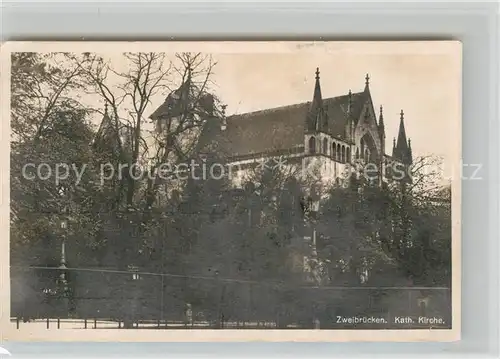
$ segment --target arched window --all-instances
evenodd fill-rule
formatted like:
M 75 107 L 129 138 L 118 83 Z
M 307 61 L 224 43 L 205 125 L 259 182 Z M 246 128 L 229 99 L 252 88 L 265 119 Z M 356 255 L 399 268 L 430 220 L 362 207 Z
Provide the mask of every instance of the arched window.
M 346 158 L 345 154 L 346 156 L 346 147 L 344 146 L 342 146 L 342 153 L 341 162 L 344 163 L 345 163 Z
M 324 138 L 323 141 L 323 154 L 327 155 L 328 153 L 328 142 L 327 138 Z
M 346 149 L 346 162 L 349 163 L 351 162 L 351 154 L 350 149 L 348 146 Z
M 311 137 L 309 140 L 309 153 L 313 153 L 312 154 L 316 153 L 316 141 L 314 137 Z
M 366 163 L 367 162 L 369 161 L 369 152 L 367 148 L 365 151 L 364 158 Z
M 364 157 L 365 149 L 364 139 L 361 139 L 361 144 L 360 142 L 361 146 L 361 152 L 363 155 Z
M 358 160 L 360 156 L 359 152 L 359 148 L 357 148 L 356 151 L 356 160 Z
M 332 154 L 331 154 L 333 159 L 335 160 L 337 155 L 336 144 L 334 143 L 332 143 Z
M 340 162 L 341 160 L 341 148 L 340 144 L 337 144 L 337 155 L 336 160 Z

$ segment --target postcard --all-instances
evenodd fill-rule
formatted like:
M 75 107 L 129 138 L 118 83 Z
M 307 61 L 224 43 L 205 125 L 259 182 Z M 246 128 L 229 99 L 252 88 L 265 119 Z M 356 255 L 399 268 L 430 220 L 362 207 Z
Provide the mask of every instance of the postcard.
M 1 47 L 2 121 L 2 174 L 1 259 L 2 341 L 311 341 L 454 341 L 460 339 L 460 289 L 461 127 L 462 47 L 458 41 L 172 42 L 10 42 Z

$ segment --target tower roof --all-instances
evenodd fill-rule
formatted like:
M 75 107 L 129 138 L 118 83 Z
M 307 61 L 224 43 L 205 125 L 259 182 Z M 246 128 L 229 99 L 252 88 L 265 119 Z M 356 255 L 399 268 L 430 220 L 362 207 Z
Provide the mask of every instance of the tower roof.
M 313 101 L 312 102 L 311 107 L 319 106 L 320 108 L 322 105 L 322 97 L 320 81 L 320 72 L 318 67 L 316 70 L 315 85 L 313 97 Z
M 180 86 L 169 94 L 164 102 L 148 117 L 154 121 L 164 117 L 174 117 L 180 115 L 185 111 L 187 106 L 192 106 L 198 112 L 206 114 L 212 114 L 215 106 L 215 100 L 213 95 L 206 92 L 195 83 L 192 78 L 192 70 L 188 66 L 184 77 Z
M 306 117 L 306 126 L 308 131 L 316 131 L 322 129 L 327 123 L 327 115 L 323 108 L 323 102 L 321 90 L 320 79 L 320 72 L 318 67 L 315 74 L 315 85 L 313 94 L 313 98 L 311 103 L 309 111 Z
M 116 124 L 112 119 L 108 112 L 108 105 L 106 102 L 103 117 L 100 124 L 99 128 L 96 134 L 96 140 L 99 139 L 106 139 L 110 137 L 108 136 L 113 136 L 118 133 L 117 132 L 117 128 Z
M 405 127 L 404 122 L 404 113 L 401 109 L 400 116 L 400 122 L 398 136 L 397 141 L 393 150 L 393 157 L 403 162 L 408 164 L 412 162 L 411 155 L 406 135 Z
M 404 114 L 403 110 L 401 110 L 400 115 L 400 122 L 398 136 L 396 148 L 405 148 L 407 145 L 407 141 L 405 128 L 404 121 Z

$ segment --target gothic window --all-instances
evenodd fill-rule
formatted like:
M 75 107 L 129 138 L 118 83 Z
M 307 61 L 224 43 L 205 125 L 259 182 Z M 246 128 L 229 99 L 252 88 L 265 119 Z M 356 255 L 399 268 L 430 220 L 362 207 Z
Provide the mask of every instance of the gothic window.
M 364 139 L 361 139 L 361 152 L 363 155 L 364 157 L 365 149 Z
M 357 148 L 356 151 L 356 160 L 358 160 L 360 156 L 359 152 L 359 148 Z
M 309 153 L 313 153 L 312 154 L 316 153 L 316 141 L 314 137 L 311 137 L 309 140 Z
M 327 155 L 328 153 L 328 142 L 327 138 L 324 138 L 323 141 L 323 154 Z
M 346 162 L 350 163 L 351 161 L 351 154 L 350 149 L 348 146 L 346 149 Z
M 341 160 L 341 148 L 340 144 L 337 144 L 337 155 L 336 160 L 340 162 Z
M 345 154 L 346 156 L 345 149 L 346 149 L 345 146 L 342 146 L 342 153 L 341 162 L 344 163 L 345 163 L 346 158 Z
M 334 143 L 332 143 L 332 156 L 335 161 L 337 154 L 336 148 L 336 144 Z

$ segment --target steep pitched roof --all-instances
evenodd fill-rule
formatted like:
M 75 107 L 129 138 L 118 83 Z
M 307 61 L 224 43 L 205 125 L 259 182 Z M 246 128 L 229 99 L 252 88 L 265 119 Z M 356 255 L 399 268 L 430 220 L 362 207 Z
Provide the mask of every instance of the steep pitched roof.
M 92 145 L 95 150 L 99 149 L 108 153 L 119 156 L 124 155 L 126 156 L 128 151 L 131 149 L 131 140 L 135 129 L 133 126 L 125 124 L 115 118 L 115 116 L 109 114 L 106 106 L 102 120 L 98 130 L 93 139 Z
M 393 156 L 404 163 L 412 163 L 412 159 L 411 148 L 407 139 L 406 134 L 404 122 L 404 113 L 401 109 L 400 118 L 400 123 L 397 141 L 393 149 Z
M 188 73 L 186 78 L 178 88 L 170 93 L 165 100 L 149 117 L 152 121 L 156 121 L 164 117 L 175 117 L 185 113 L 190 110 L 207 115 L 211 115 L 213 113 L 215 104 L 214 101 L 214 96 L 201 88 L 192 79 L 190 73 Z
M 116 127 L 108 113 L 107 108 L 107 104 L 105 110 L 105 111 L 98 130 L 96 134 L 96 138 L 105 138 L 111 135 L 114 135 L 116 131 Z
M 311 106 L 311 102 L 297 104 L 274 108 L 237 115 L 229 116 L 226 121 L 227 125 L 225 130 L 216 129 L 213 123 L 206 123 L 200 137 L 201 147 L 206 146 L 210 143 L 229 156 L 241 156 L 280 150 L 289 150 L 303 145 L 306 128 L 306 119 Z M 323 107 L 328 118 L 328 132 L 333 136 L 339 138 L 345 138 L 345 133 L 348 117 L 349 94 L 341 96 L 323 99 Z M 369 92 L 364 91 L 351 94 L 351 115 L 354 120 L 358 119 Z

